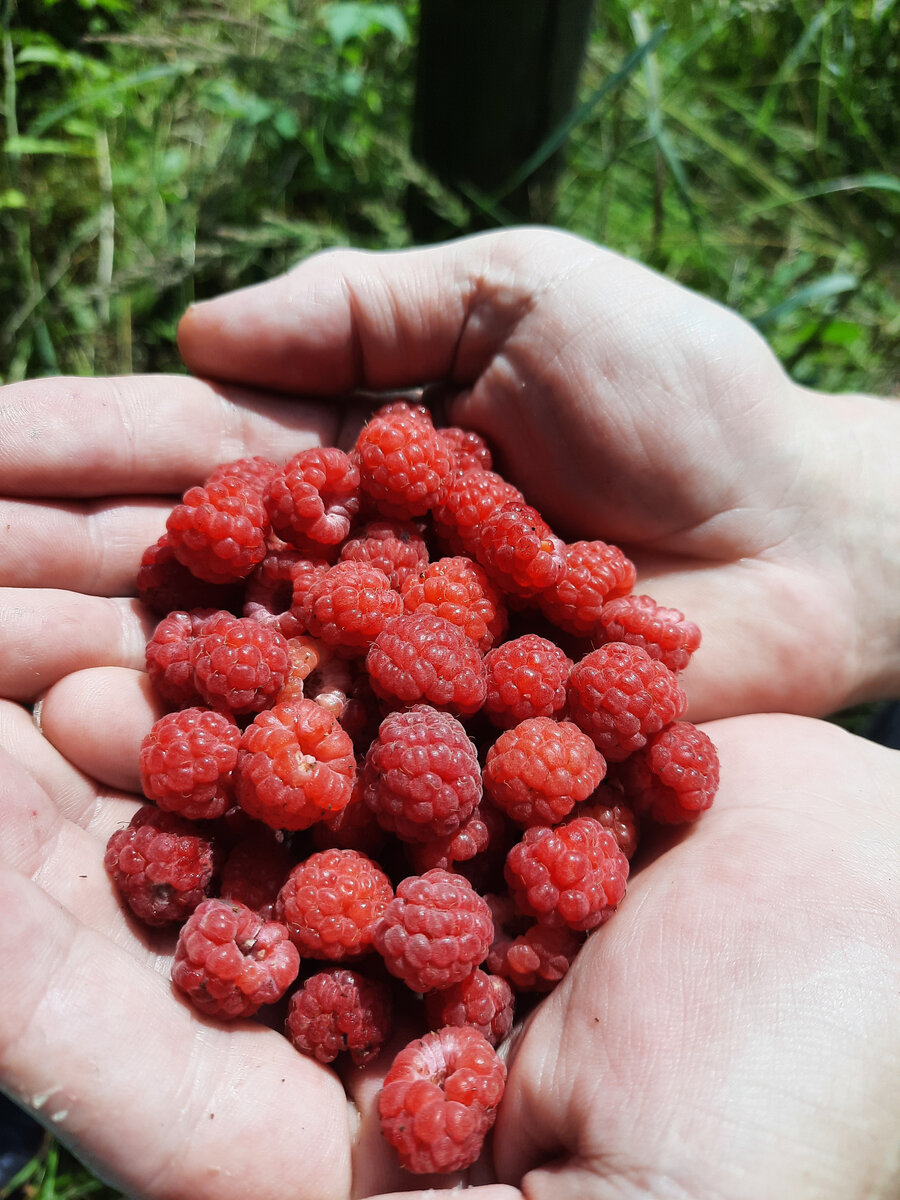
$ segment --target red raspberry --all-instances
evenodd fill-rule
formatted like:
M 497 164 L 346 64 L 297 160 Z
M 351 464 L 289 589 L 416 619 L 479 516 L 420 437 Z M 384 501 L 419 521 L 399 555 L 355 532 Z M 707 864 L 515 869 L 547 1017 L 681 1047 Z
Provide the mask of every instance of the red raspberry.
M 403 519 L 423 515 L 441 501 L 446 484 L 454 470 L 452 449 L 441 440 L 433 428 L 419 417 L 395 412 L 386 416 L 373 418 L 362 430 L 356 444 L 356 454 L 359 464 L 361 489 L 374 501 L 382 515 Z
M 170 708 L 181 708 L 203 704 L 203 699 L 197 690 L 191 657 L 193 643 L 202 632 L 209 618 L 216 616 L 232 617 L 230 613 L 219 613 L 212 610 L 196 610 L 190 613 L 180 611 L 172 612 L 158 624 L 146 647 L 146 664 L 151 684 L 158 695 Z
M 231 900 L 211 899 L 201 903 L 180 931 L 172 971 L 172 982 L 186 994 L 200 1012 L 226 1021 L 254 1015 L 262 1005 L 274 1003 L 282 997 L 298 975 L 300 959 L 283 926 L 276 922 L 266 921 L 244 905 Z
M 145 805 L 136 812 L 127 828 L 114 832 L 108 840 L 104 861 L 106 870 L 136 916 L 150 926 L 159 926 L 184 920 L 205 897 L 214 870 L 212 842 L 200 833 L 198 827 L 171 813 L 166 813 L 151 805 Z
M 620 762 L 645 744 L 648 737 L 684 714 L 687 702 L 685 694 L 671 671 L 641 648 L 621 643 L 610 643 L 588 654 L 571 670 L 568 687 L 568 712 L 572 720 L 589 735 L 608 762 Z
M 449 834 L 426 842 L 407 844 L 407 856 L 416 874 L 422 874 L 434 868 L 454 871 L 456 863 L 466 863 L 488 849 L 497 827 L 492 817 L 498 811 L 491 806 L 479 804 L 468 818 Z
M 215 468 L 203 483 L 204 488 L 212 483 L 220 482 L 227 477 L 236 477 L 252 487 L 260 494 L 264 494 L 271 479 L 279 470 L 278 464 L 262 456 L 250 456 L 221 464 Z
M 470 1026 L 482 1034 L 491 1045 L 495 1046 L 509 1034 L 513 1020 L 513 996 L 509 984 L 499 976 L 487 974 L 479 968 L 464 980 L 443 991 L 428 993 L 425 998 L 425 1009 L 429 1025 L 433 1031 L 446 1026 Z
M 450 834 L 471 816 L 482 795 L 481 775 L 476 750 L 462 725 L 455 717 L 420 703 L 407 711 L 394 713 L 385 718 L 367 754 L 365 765 L 365 801 L 383 827 L 407 842 L 424 842 Z
M 687 667 L 692 655 L 700 645 L 701 634 L 697 625 L 687 620 L 678 609 L 661 607 L 650 596 L 632 596 L 618 597 L 603 605 L 595 635 L 601 643 L 621 641 L 642 647 L 653 658 L 662 662 L 674 673 Z
M 596 820 L 615 837 L 620 850 L 630 860 L 636 851 L 639 840 L 639 827 L 634 810 L 625 800 L 623 793 L 608 783 L 601 783 L 594 793 L 572 811 L 571 818 L 590 817 Z
M 294 699 L 304 698 L 305 682 L 318 667 L 320 661 L 332 653 L 321 642 L 305 635 L 298 635 L 287 639 L 289 662 L 288 673 L 283 686 L 276 699 L 276 703 L 281 704 Z
M 331 714 L 311 700 L 301 699 L 277 706 L 259 715 L 243 733 L 238 763 L 237 798 L 245 812 L 275 829 L 300 830 L 347 806 L 350 800 L 355 772 L 355 763 L 352 741 Z
M 464 552 L 473 557 L 481 528 L 489 516 L 506 503 L 512 501 L 524 502 L 523 496 L 514 486 L 492 471 L 474 470 L 455 476 L 447 486 L 442 502 L 433 511 L 436 532 L 457 552 Z
M 421 876 L 412 876 L 401 882 L 375 933 L 374 946 L 384 959 L 389 971 L 418 993 L 444 989 L 462 980 L 483 961 L 491 945 L 493 928 L 490 911 L 487 904 L 462 876 L 434 868 Z
M 473 1027 L 447 1027 L 414 1041 L 397 1055 L 388 1073 L 379 1097 L 379 1113 L 384 1136 L 397 1151 L 401 1164 L 414 1174 L 445 1173 L 463 1169 L 478 1160 L 485 1137 L 494 1122 L 505 1086 L 506 1068 L 488 1041 Z
M 552 717 L 561 714 L 566 702 L 566 685 L 573 662 L 562 649 L 547 639 L 534 634 L 527 634 L 494 647 L 485 657 L 487 692 L 483 711 L 494 724 L 501 728 L 509 728 L 526 719 L 539 716 Z
M 475 556 L 491 577 L 507 594 L 525 599 L 533 598 L 559 582 L 566 569 L 565 544 L 555 536 L 536 510 L 525 503 L 509 502 L 487 517 L 477 534 Z
M 409 706 L 423 702 L 467 717 L 478 711 L 483 703 L 486 689 L 483 660 L 477 648 L 456 625 L 439 616 L 428 613 L 415 613 L 398 617 L 388 622 L 372 644 L 366 659 L 366 666 L 376 695 L 391 702 Z
M 365 654 L 378 634 L 384 629 L 386 622 L 402 613 L 403 603 L 399 593 L 393 590 L 385 573 L 364 563 L 346 561 L 338 563 L 310 586 L 303 601 L 294 610 L 309 633 L 348 656 Z
M 494 803 L 520 826 L 554 825 L 563 819 L 579 801 L 586 800 L 606 774 L 606 764 L 589 737 L 570 721 L 558 722 L 546 717 L 535 717 L 527 720 L 501 734 L 488 752 L 483 773 L 484 786 Z
M 508 623 L 506 609 L 498 590 L 490 581 L 482 568 L 465 556 L 442 558 L 432 563 L 419 573 L 407 579 L 401 591 L 406 612 L 429 612 L 445 618 L 460 628 L 483 654 L 504 635 Z
M 273 920 L 277 896 L 290 871 L 293 860 L 286 847 L 275 832 L 266 828 L 257 827 L 232 848 L 222 868 L 219 891 L 220 897 L 241 903 L 256 912 L 265 920 Z
M 303 451 L 293 457 L 270 481 L 265 497 L 266 506 L 274 533 L 289 543 L 305 550 L 316 544 L 328 546 L 338 545 L 346 538 L 353 518 L 359 510 L 359 470 L 341 449 L 329 447 L 318 447 Z
M 200 636 L 191 644 L 191 659 L 196 687 L 206 704 L 213 709 L 238 714 L 258 712 L 272 705 L 283 686 L 291 666 L 286 639 L 275 629 L 264 626 L 249 618 L 237 618 L 227 614 L 219 614 L 204 622 Z
M 222 815 L 233 801 L 233 778 L 241 735 L 232 718 L 223 714 L 199 708 L 190 708 L 162 716 L 143 740 L 138 759 L 143 793 L 163 810 L 176 812 L 189 819 L 214 819 Z
M 587 818 L 578 818 L 556 828 L 534 826 L 526 830 L 523 840 L 514 846 L 507 857 L 505 875 L 512 894 L 521 911 L 547 925 L 566 925 L 571 929 L 583 931 L 595 928 L 611 916 L 624 895 L 629 866 L 628 861 L 618 848 L 615 838 L 597 822 Z
M 451 446 L 455 457 L 456 471 L 465 472 L 471 470 L 480 470 L 491 471 L 493 464 L 491 452 L 487 444 L 481 436 L 473 431 L 454 426 L 449 426 L 437 430 L 441 439 Z
M 418 573 L 428 565 L 429 557 L 424 538 L 415 523 L 382 519 L 368 523 L 344 542 L 340 552 L 341 561 L 364 562 L 381 570 L 388 576 L 392 588 L 399 591 L 407 578 Z
M 300 551 L 279 541 L 276 547 L 270 547 L 266 555 L 247 579 L 243 615 L 275 628 L 287 639 L 303 634 L 304 628 L 293 609 L 296 581 L 300 580 L 304 592 L 314 580 L 324 575 L 330 567 L 325 558 L 308 558 Z
M 304 957 L 337 961 L 360 956 L 372 949 L 374 932 L 394 894 L 390 881 L 381 869 L 368 857 L 356 851 L 335 848 L 316 853 L 293 868 L 280 891 L 276 906 L 277 918 L 287 926 L 291 939 Z
M 387 842 L 387 834 L 378 822 L 374 813 L 364 801 L 364 786 L 363 762 L 359 761 L 350 802 L 345 808 L 312 826 L 312 837 L 317 850 L 336 848 L 357 850 L 375 860 Z
M 624 787 L 627 798 L 637 812 L 664 824 L 678 824 L 695 821 L 712 803 L 719 785 L 719 760 L 715 746 L 707 734 L 689 722 L 676 721 L 648 740 L 647 744 L 618 768 L 618 778 Z
M 629 593 L 634 585 L 636 574 L 634 565 L 618 547 L 596 540 L 576 542 L 565 547 L 565 572 L 555 585 L 542 593 L 539 602 L 542 611 L 557 627 L 577 636 L 593 636 L 599 622 L 601 610 L 605 602 Z
M 433 429 L 434 425 L 432 414 L 427 406 L 421 403 L 415 404 L 403 397 L 386 402 L 373 412 L 372 418 L 381 418 L 401 415 L 407 417 L 420 420 Z
M 349 1052 L 353 1062 L 360 1067 L 378 1057 L 391 1032 L 390 993 L 385 984 L 342 967 L 330 967 L 310 977 L 291 997 L 285 1028 L 286 1034 L 299 1051 L 324 1063 L 331 1063 L 341 1052 Z
M 487 969 L 508 980 L 517 991 L 550 992 L 567 973 L 583 942 L 582 936 L 565 926 L 549 926 L 537 923 L 515 938 L 503 937 L 496 940 L 486 960 Z
M 176 557 L 169 535 L 165 534 L 144 551 L 137 577 L 137 589 L 140 599 L 157 614 L 165 616 L 174 610 L 184 611 L 197 608 L 205 608 L 214 610 L 239 609 L 241 602 L 241 590 L 239 586 L 211 583 L 198 579 Z
M 193 487 L 185 493 L 182 503 L 175 506 L 167 521 L 167 529 L 177 558 L 197 577 L 215 583 L 226 583 L 246 577 L 265 554 L 268 516 L 259 493 L 254 487 L 236 476 L 225 476 L 205 487 Z

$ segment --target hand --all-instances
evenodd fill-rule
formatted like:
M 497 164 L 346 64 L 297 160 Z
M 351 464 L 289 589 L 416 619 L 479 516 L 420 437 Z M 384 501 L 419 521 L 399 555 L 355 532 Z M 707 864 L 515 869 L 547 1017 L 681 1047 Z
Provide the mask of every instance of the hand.
M 182 321 L 179 338 L 185 362 L 194 372 L 275 388 L 337 394 L 356 387 L 383 389 L 440 382 L 457 391 L 450 417 L 487 435 L 499 450 L 503 469 L 565 537 L 597 537 L 620 544 L 638 564 L 638 590 L 685 611 L 703 629 L 704 645 L 684 677 L 693 719 L 776 709 L 819 715 L 863 699 L 889 695 L 900 686 L 900 540 L 894 534 L 900 503 L 900 408 L 871 398 L 823 397 L 792 385 L 759 335 L 738 316 L 608 251 L 560 232 L 526 229 L 478 237 L 436 248 L 379 255 L 342 251 L 316 256 L 279 279 L 192 307 Z

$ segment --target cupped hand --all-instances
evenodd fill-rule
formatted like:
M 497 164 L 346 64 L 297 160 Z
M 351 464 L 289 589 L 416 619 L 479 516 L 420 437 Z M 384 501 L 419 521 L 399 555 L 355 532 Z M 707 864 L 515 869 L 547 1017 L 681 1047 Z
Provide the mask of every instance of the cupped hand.
M 281 278 L 192 307 L 180 323 L 179 344 L 188 367 L 200 374 L 277 388 L 337 395 L 352 388 L 384 389 L 438 383 L 454 394 L 450 418 L 490 437 L 504 470 L 563 536 L 601 538 L 621 545 L 639 565 L 638 589 L 683 610 L 702 627 L 705 644 L 685 678 L 695 720 L 771 709 L 820 714 L 860 699 L 890 694 L 900 683 L 900 549 L 890 531 L 900 500 L 895 458 L 900 451 L 900 412 L 884 401 L 817 396 L 793 385 L 759 335 L 737 315 L 591 243 L 550 230 L 522 229 L 472 238 L 440 247 L 388 254 L 337 251 L 314 257 Z

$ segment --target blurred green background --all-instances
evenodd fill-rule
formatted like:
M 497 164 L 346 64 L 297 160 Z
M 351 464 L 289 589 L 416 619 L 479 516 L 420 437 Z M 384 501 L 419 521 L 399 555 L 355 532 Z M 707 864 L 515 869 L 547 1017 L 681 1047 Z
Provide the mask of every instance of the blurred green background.
M 178 316 L 192 300 L 268 277 L 318 249 L 338 245 L 396 249 L 415 241 L 406 214 L 410 184 L 422 211 L 448 236 L 513 220 L 503 187 L 489 194 L 464 179 L 439 179 L 412 155 L 419 10 L 417 3 L 314 3 L 309 0 L 0 0 L 2 51 L 0 194 L 0 378 L 181 369 L 173 339 Z M 538 151 L 550 151 L 566 134 L 564 167 L 552 188 L 541 175 L 542 152 L 521 166 L 519 195 L 537 218 L 604 243 L 736 308 L 760 326 L 796 380 L 822 388 L 896 392 L 900 369 L 900 155 L 900 3 L 889 0 L 765 0 L 650 3 L 634 6 L 610 0 L 592 10 L 586 56 L 569 109 L 546 129 Z M 114 1195 L 48 1140 L 16 1181 L 0 1192 L 40 1200 Z M 471 74 L 459 72 L 460 102 L 471 87 Z
M 191 300 L 267 276 L 326 246 L 400 247 L 414 240 L 404 214 L 410 181 L 450 234 L 512 219 L 490 196 L 468 203 L 415 160 L 410 150 L 419 12 L 415 3 L 314 3 L 307 0 L 195 0 L 1 0 L 4 125 L 0 197 L 0 374 L 7 382 L 34 375 L 180 369 L 172 337 L 178 315 Z M 900 158 L 896 145 L 900 106 L 900 4 L 893 2 L 677 0 L 634 7 L 612 1 L 596 5 L 570 121 L 565 168 L 553 192 L 534 196 L 538 217 L 605 243 L 729 304 L 757 322 L 797 379 L 821 387 L 893 391 L 900 368 Z

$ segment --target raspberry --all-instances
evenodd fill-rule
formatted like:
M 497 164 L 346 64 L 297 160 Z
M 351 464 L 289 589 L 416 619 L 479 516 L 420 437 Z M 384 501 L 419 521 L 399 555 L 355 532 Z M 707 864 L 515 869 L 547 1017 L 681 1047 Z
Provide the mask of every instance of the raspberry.
M 429 612 L 445 618 L 460 628 L 483 654 L 502 638 L 507 626 L 507 614 L 500 593 L 487 577 L 483 569 L 466 557 L 444 557 L 432 563 L 419 573 L 407 579 L 401 591 L 406 613 Z
M 296 579 L 301 579 L 304 590 L 316 579 L 324 575 L 330 564 L 324 559 L 306 557 L 302 552 L 279 541 L 276 547 L 270 547 L 266 555 L 247 579 L 242 615 L 273 627 L 287 639 L 303 634 L 304 628 L 293 610 Z
M 141 600 L 157 614 L 164 616 L 175 610 L 206 608 L 214 610 L 238 609 L 241 603 L 241 590 L 238 586 L 212 583 L 198 579 L 176 557 L 169 535 L 165 534 L 144 551 L 137 577 L 137 591 Z
M 630 860 L 636 851 L 639 839 L 639 828 L 634 810 L 625 800 L 623 793 L 608 783 L 601 783 L 594 793 L 585 801 L 573 809 L 571 818 L 590 817 L 600 822 L 603 827 L 613 834 L 622 853 Z
M 509 728 L 528 718 L 558 716 L 566 704 L 566 685 L 573 662 L 561 648 L 547 639 L 534 634 L 527 634 L 509 641 L 489 651 L 485 658 L 487 692 L 483 711 L 494 724 L 501 728 Z
M 249 618 L 237 618 L 227 614 L 216 614 L 203 624 L 201 633 L 191 645 L 191 656 L 195 685 L 206 704 L 213 709 L 238 714 L 259 712 L 273 704 L 288 675 L 290 661 L 286 640 L 276 629 L 264 626 Z
M 443 991 L 428 993 L 425 998 L 426 1015 L 431 1029 L 436 1030 L 446 1026 L 470 1026 L 482 1034 L 491 1045 L 495 1046 L 509 1034 L 513 1020 L 513 998 L 511 988 L 505 980 L 495 975 L 488 975 L 479 968 L 464 980 Z
M 646 744 L 647 737 L 684 714 L 687 702 L 685 694 L 671 671 L 641 648 L 623 643 L 610 643 L 586 655 L 570 672 L 568 688 L 568 710 L 570 718 L 589 735 L 608 762 L 619 762 Z
M 647 744 L 618 768 L 618 777 L 625 789 L 627 798 L 637 812 L 664 824 L 678 824 L 695 821 L 712 803 L 719 785 L 719 759 L 714 745 L 708 735 L 689 722 L 676 721 L 648 740 Z
M 536 922 L 516 938 L 502 937 L 496 940 L 486 960 L 487 969 L 508 980 L 517 991 L 549 992 L 564 977 L 582 945 L 583 938 L 566 926 L 548 926 Z
M 300 699 L 304 697 L 305 682 L 317 668 L 322 658 L 331 653 L 318 641 L 305 635 L 298 635 L 287 639 L 289 669 L 283 686 L 276 699 L 276 703 L 281 704 L 294 699 Z
M 336 564 L 322 577 L 311 584 L 303 601 L 293 609 L 309 633 L 348 656 L 365 654 L 387 622 L 402 613 L 403 603 L 399 593 L 393 590 L 386 575 L 377 568 L 361 563 L 346 561 Z
M 298 976 L 300 957 L 282 925 L 265 920 L 244 905 L 231 900 L 211 899 L 200 904 L 180 931 L 172 971 L 172 981 L 203 1014 L 225 1020 L 251 1016 L 262 1006 L 279 1000 Z
M 454 870 L 454 864 L 467 862 L 488 849 L 496 827 L 490 816 L 498 811 L 489 805 L 475 807 L 470 817 L 447 835 L 424 842 L 407 844 L 407 855 L 416 873 L 420 875 L 435 867 L 447 870 Z
M 434 425 L 432 414 L 427 406 L 423 404 L 414 404 L 410 401 L 402 398 L 398 398 L 394 400 L 385 402 L 372 414 L 372 418 L 381 418 L 401 415 L 407 417 L 423 421 L 427 426 L 433 429 Z
M 211 841 L 200 833 L 197 827 L 174 814 L 164 812 L 151 805 L 145 805 L 136 812 L 127 828 L 114 832 L 107 843 L 104 866 L 134 914 L 148 925 L 159 926 L 184 920 L 205 897 L 213 872 L 213 847 Z
M 305 829 L 328 814 L 337 812 L 349 803 L 355 774 L 355 761 L 351 739 L 331 714 L 311 700 L 298 699 L 259 714 L 244 732 L 239 753 L 236 798 L 245 812 L 273 828 L 293 830 Z
M 233 789 L 232 777 L 237 761 L 240 732 L 231 717 L 199 708 L 189 708 L 162 716 L 143 740 L 139 758 L 139 767 L 144 794 L 164 810 L 177 812 L 189 819 L 213 819 L 221 816 L 232 801 Z
M 491 471 L 493 464 L 491 451 L 482 437 L 473 431 L 453 426 L 438 429 L 438 436 L 450 446 L 455 457 L 455 464 L 457 472 L 466 472 L 472 470 L 480 470 Z
M 359 510 L 359 470 L 341 449 L 320 447 L 306 450 L 294 456 L 271 480 L 265 495 L 265 503 L 274 532 L 290 544 L 305 550 L 316 544 L 331 546 L 341 543 L 347 537 L 352 519 Z
M 528 599 L 553 586 L 561 579 L 565 570 L 565 544 L 555 536 L 536 510 L 527 504 L 513 501 L 505 504 L 486 518 L 477 535 L 475 556 L 490 576 L 507 594 Z
M 546 717 L 535 717 L 527 720 L 501 734 L 488 752 L 483 773 L 484 786 L 494 803 L 520 826 L 553 825 L 562 820 L 578 802 L 587 799 L 606 774 L 606 764 L 589 737 L 570 721 L 558 722 Z
M 576 542 L 565 547 L 565 572 L 555 585 L 542 593 L 539 600 L 540 607 L 547 617 L 561 629 L 577 636 L 593 636 L 600 619 L 601 610 L 605 602 L 629 593 L 634 585 L 636 574 L 634 565 L 618 547 L 595 540 Z
M 492 471 L 473 470 L 456 476 L 448 484 L 442 501 L 433 511 L 436 532 L 457 552 L 461 551 L 473 556 L 481 528 L 488 517 L 507 502 L 514 501 L 524 502 L 522 495 L 514 486 Z
M 197 577 L 215 583 L 226 583 L 245 578 L 265 554 L 268 516 L 259 493 L 254 487 L 236 476 L 225 476 L 205 487 L 193 487 L 185 493 L 182 503 L 175 506 L 167 521 L 167 529 L 177 558 Z
M 286 1034 L 299 1051 L 324 1063 L 331 1063 L 341 1052 L 349 1052 L 354 1063 L 360 1067 L 378 1057 L 391 1031 L 390 993 L 386 985 L 343 967 L 330 967 L 310 977 L 291 997 L 285 1028 Z
M 428 565 L 429 557 L 423 536 L 414 523 L 383 519 L 368 523 L 344 542 L 340 552 L 341 561 L 365 562 L 383 571 L 388 577 L 392 587 L 399 592 L 408 577 L 416 574 Z
M 357 440 L 355 451 L 359 464 L 361 488 L 375 503 L 382 515 L 402 519 L 423 515 L 435 506 L 442 498 L 445 487 L 454 470 L 454 456 L 451 448 L 441 440 L 431 425 L 419 417 L 397 412 L 374 418 L 364 427 Z
M 484 700 L 486 688 L 483 661 L 477 648 L 456 625 L 439 616 L 428 613 L 415 613 L 393 618 L 375 639 L 365 660 L 374 692 L 383 699 L 409 706 L 423 701 L 437 708 L 448 710 L 462 716 L 472 715 L 479 710 Z
M 291 939 L 304 957 L 341 961 L 371 951 L 374 932 L 393 896 L 392 886 L 383 871 L 365 855 L 353 850 L 329 849 L 312 855 L 304 862 L 294 867 L 281 889 L 276 904 L 277 918 L 287 926 Z
M 159 622 L 146 647 L 146 664 L 151 684 L 158 695 L 170 708 L 182 708 L 203 704 L 203 699 L 197 690 L 191 658 L 193 642 L 202 632 L 209 618 L 213 616 L 232 616 L 227 613 L 218 613 L 213 610 L 196 610 L 192 612 L 175 611 Z
M 396 1150 L 402 1165 L 414 1174 L 445 1173 L 463 1169 L 477 1161 L 486 1135 L 493 1124 L 505 1088 L 506 1068 L 488 1041 L 473 1027 L 447 1027 L 413 1041 L 396 1056 L 379 1095 L 379 1113 L 384 1136 Z
M 222 868 L 219 891 L 220 897 L 242 903 L 266 920 L 273 920 L 277 896 L 290 871 L 293 861 L 286 847 L 275 832 L 265 828 L 257 827 L 232 848 Z
M 364 779 L 366 804 L 373 811 L 382 827 L 408 842 L 429 841 L 452 833 L 471 816 L 482 795 L 481 775 L 476 750 L 463 727 L 455 717 L 420 703 L 407 711 L 394 713 L 384 719 L 366 757 Z
M 374 813 L 364 801 L 364 787 L 363 763 L 359 762 L 350 802 L 345 808 L 317 823 L 312 828 L 313 841 L 317 850 L 336 848 L 357 850 L 371 858 L 376 858 L 387 842 L 387 834 L 378 822 Z
M 491 945 L 493 928 L 489 907 L 462 876 L 434 868 L 421 876 L 412 876 L 401 882 L 375 933 L 374 946 L 384 959 L 388 970 L 416 992 L 444 989 L 462 980 L 483 961 Z
M 624 895 L 629 863 L 619 849 L 612 834 L 590 818 L 578 818 L 554 829 L 537 825 L 526 830 L 523 840 L 514 846 L 507 857 L 505 875 L 512 894 L 521 911 L 546 925 L 566 925 L 572 929 L 581 931 L 593 929 L 609 918 Z
M 595 635 L 601 643 L 621 641 L 642 647 L 653 658 L 662 662 L 674 673 L 687 667 L 692 655 L 700 645 L 701 634 L 697 625 L 687 620 L 679 610 L 660 606 L 651 597 L 643 595 L 637 596 L 632 595 L 612 600 L 603 605 Z
M 253 488 L 260 495 L 264 494 L 269 482 L 279 469 L 276 463 L 262 456 L 250 456 L 224 463 L 216 467 L 204 482 L 203 487 L 222 481 L 226 477 L 236 477 Z

